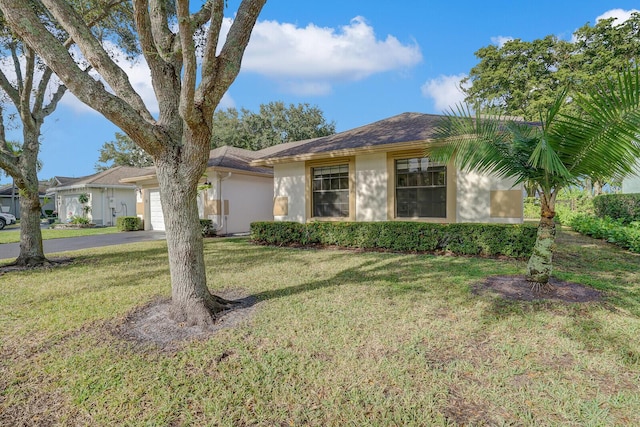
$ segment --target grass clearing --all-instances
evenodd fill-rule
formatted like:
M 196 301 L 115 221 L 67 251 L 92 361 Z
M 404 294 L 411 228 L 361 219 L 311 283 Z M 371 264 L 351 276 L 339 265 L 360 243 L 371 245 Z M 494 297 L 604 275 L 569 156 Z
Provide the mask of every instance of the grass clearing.
M 120 232 L 116 227 L 98 227 L 96 228 L 66 229 L 42 229 L 42 238 L 45 240 L 49 239 L 64 238 L 86 236 L 117 233 Z M 5 231 L 0 232 L 0 244 L 9 243 L 16 243 L 20 242 L 20 231 L 19 227 L 14 229 L 8 229 Z
M 158 241 L 67 253 L 76 257 L 74 264 L 54 269 L 6 274 L 0 278 L 0 424 L 117 425 L 315 425 L 319 426 L 372 425 L 640 425 L 640 343 L 640 257 L 566 231 L 559 240 L 556 269 L 558 278 L 586 283 L 607 293 L 606 302 L 585 304 L 508 301 L 471 292 L 473 285 L 487 276 L 522 273 L 526 264 L 517 261 L 327 250 L 307 250 L 253 246 L 243 239 L 209 239 L 205 244 L 209 284 L 213 290 L 242 289 L 261 300 L 253 317 L 241 326 L 221 331 L 208 340 L 190 342 L 173 353 L 132 344 L 110 333 L 132 309 L 156 297 L 170 295 L 166 242 Z

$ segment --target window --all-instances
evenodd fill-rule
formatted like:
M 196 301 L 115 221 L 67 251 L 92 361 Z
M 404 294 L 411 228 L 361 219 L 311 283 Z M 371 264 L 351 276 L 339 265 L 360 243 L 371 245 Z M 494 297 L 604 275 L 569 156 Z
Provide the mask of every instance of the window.
M 320 167 L 315 167 L 311 169 L 312 179 L 312 211 L 314 217 L 349 217 L 349 164 L 344 165 L 340 165 Z
M 405 218 L 446 218 L 446 166 L 430 163 L 428 158 L 410 158 L 395 160 L 396 190 L 396 217 Z

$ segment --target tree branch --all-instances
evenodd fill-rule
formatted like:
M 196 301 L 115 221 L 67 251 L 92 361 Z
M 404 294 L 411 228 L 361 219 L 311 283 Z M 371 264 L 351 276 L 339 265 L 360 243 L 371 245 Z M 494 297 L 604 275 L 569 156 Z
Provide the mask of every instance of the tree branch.
M 0 7 L 6 20 L 11 27 L 24 42 L 31 46 L 64 83 L 83 102 L 98 111 L 126 132 L 149 153 L 157 152 L 162 149 L 159 141 L 163 136 L 154 131 L 153 119 L 147 119 L 148 114 L 142 115 L 137 109 L 118 97 L 108 92 L 100 82 L 95 80 L 79 68 L 63 44 L 52 35 L 44 26 L 27 2 L 12 0 L 0 0 Z
M 194 107 L 194 98 L 197 75 L 197 64 L 195 50 L 195 46 L 193 41 L 194 29 L 192 25 L 191 18 L 189 11 L 189 0 L 177 0 L 177 14 L 179 31 L 179 35 L 181 42 L 183 63 L 182 84 L 180 94 L 180 114 L 187 123 L 193 123 L 199 120 L 193 117 L 196 113 Z
M 254 26 L 266 0 L 257 0 L 253 1 L 243 0 L 238 9 L 237 14 L 228 34 L 224 45 L 215 64 L 215 72 L 209 70 L 207 75 L 203 75 L 196 97 L 202 102 L 206 109 L 212 111 L 239 73 L 243 55 L 251 36 L 251 30 Z
M 170 62 L 174 61 L 174 54 L 172 48 L 175 36 L 168 27 L 168 23 L 169 17 L 167 12 L 166 3 L 163 1 L 153 1 L 150 7 L 151 23 L 150 28 L 157 46 L 160 46 L 157 50 L 160 55 L 165 61 Z
M 26 122 L 32 122 L 30 107 L 30 103 L 34 80 L 35 64 L 35 52 L 29 46 L 23 46 L 25 58 L 25 78 L 23 82 L 23 86 L 18 88 L 20 95 L 20 104 L 15 106 L 18 108 L 24 126 L 31 124 Z
M 20 96 L 18 91 L 9 81 L 6 76 L 4 72 L 0 70 L 0 88 L 8 95 L 12 102 L 16 107 L 20 105 Z
M 216 51 L 219 40 L 219 36 L 223 21 L 224 15 L 224 0 L 213 0 L 213 11 L 211 14 L 211 21 L 206 36 L 201 73 L 202 79 L 201 85 L 208 89 L 203 88 L 198 94 L 208 93 L 214 83 L 213 78 L 214 77 L 217 63 Z M 202 103 L 201 99 L 195 102 Z
M 111 58 L 97 39 L 93 35 L 82 18 L 77 13 L 70 4 L 62 0 L 42 0 L 43 3 L 78 46 L 85 58 L 92 66 L 105 80 L 118 96 L 134 108 L 139 115 L 150 122 L 154 120 L 148 111 L 142 99 L 133 88 L 126 74 Z
M 18 89 L 23 86 L 23 78 L 20 63 L 19 57 L 16 52 L 17 44 L 15 41 L 9 44 L 9 48 L 11 52 L 12 57 L 14 66 L 14 70 L 16 74 L 17 84 Z

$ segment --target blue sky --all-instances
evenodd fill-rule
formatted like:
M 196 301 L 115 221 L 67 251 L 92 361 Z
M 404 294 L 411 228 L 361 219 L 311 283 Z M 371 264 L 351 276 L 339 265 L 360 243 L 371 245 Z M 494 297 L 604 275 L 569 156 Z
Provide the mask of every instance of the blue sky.
M 484 46 L 509 38 L 531 40 L 551 34 L 569 40 L 576 29 L 588 22 L 592 24 L 600 17 L 612 15 L 621 17 L 638 7 L 637 1 L 578 0 L 497 1 L 491 2 L 408 0 L 400 2 L 373 0 L 347 0 L 301 1 L 269 0 L 263 10 L 244 58 L 242 71 L 223 100 L 220 108 L 235 107 L 257 111 L 259 105 L 273 101 L 282 101 L 288 104 L 308 103 L 320 107 L 327 120 L 335 122 L 339 132 L 405 112 L 439 113 L 462 98 L 455 85 L 478 62 L 473 53 Z M 99 149 L 104 142 L 113 140 L 117 128 L 100 115 L 81 104 L 68 93 L 54 114 L 47 119 L 42 130 L 41 160 L 44 166 L 40 174 L 42 179 L 58 176 L 82 176 L 94 173 Z M 144 62 L 127 67 L 132 81 L 153 111 L 152 95 Z M 229 12 L 235 10 L 239 0 L 229 0 Z M 1 177 L 0 182 L 10 182 L 7 178 Z

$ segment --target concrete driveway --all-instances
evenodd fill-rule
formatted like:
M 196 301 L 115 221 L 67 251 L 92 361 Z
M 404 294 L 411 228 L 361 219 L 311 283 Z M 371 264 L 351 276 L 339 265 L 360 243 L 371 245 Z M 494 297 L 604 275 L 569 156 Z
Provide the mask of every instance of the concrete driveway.
M 43 240 L 44 251 L 46 255 L 51 253 L 76 250 L 97 247 L 126 244 L 131 243 L 166 239 L 165 232 L 159 231 L 136 231 L 132 232 L 123 232 L 110 234 Z M 0 245 L 0 259 L 4 259 L 17 258 L 19 254 L 19 243 L 6 243 Z

